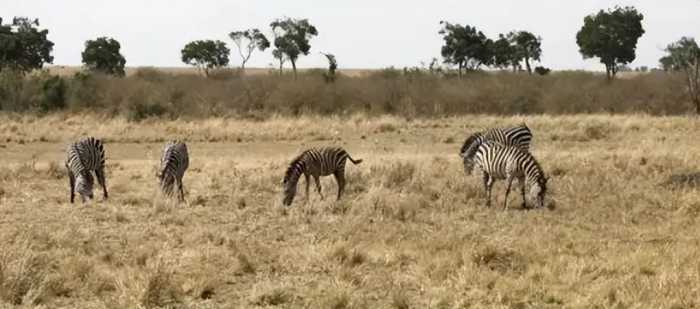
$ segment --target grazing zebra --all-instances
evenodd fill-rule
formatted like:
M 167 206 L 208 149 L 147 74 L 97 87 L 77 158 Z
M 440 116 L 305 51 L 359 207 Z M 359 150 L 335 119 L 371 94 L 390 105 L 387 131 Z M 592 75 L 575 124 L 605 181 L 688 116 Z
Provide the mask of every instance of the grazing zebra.
M 526 185 L 530 186 L 529 196 L 530 200 L 535 199 L 537 207 L 544 207 L 544 200 L 547 189 L 546 185 L 548 180 L 540 166 L 533 156 L 528 152 L 516 147 L 504 145 L 490 141 L 486 141 L 479 146 L 474 157 L 474 163 L 483 173 L 483 180 L 487 196 L 486 206 L 490 206 L 491 202 L 491 189 L 496 179 L 505 179 L 507 182 L 504 204 L 504 211 L 508 206 L 508 198 L 513 180 L 517 178 L 520 184 L 523 201 L 523 207 L 527 207 L 525 189 Z
M 184 202 L 184 192 L 182 180 L 183 176 L 189 165 L 189 158 L 187 146 L 184 142 L 176 141 L 166 143 L 161 160 L 161 169 L 157 176 L 159 177 L 161 191 L 167 196 L 172 196 L 174 187 L 176 184 L 178 188 L 178 202 Z
M 524 123 L 515 127 L 501 128 L 495 128 L 473 134 L 466 139 L 460 150 L 460 156 L 463 157 L 465 174 L 472 174 L 474 164 L 473 159 L 477 149 L 485 141 L 493 141 L 508 146 L 515 146 L 519 147 L 525 151 L 529 151 L 530 144 L 532 140 L 532 134 L 529 128 Z
M 67 150 L 67 158 L 65 165 L 68 172 L 70 188 L 70 202 L 73 204 L 76 190 L 80 195 L 83 202 L 93 199 L 93 189 L 94 181 L 91 173 L 93 170 L 101 187 L 102 185 L 104 199 L 108 198 L 104 171 L 105 165 L 105 151 L 101 141 L 92 137 L 88 137 L 70 145 Z
M 362 163 L 362 159 L 354 160 L 344 149 L 337 147 L 325 147 L 323 148 L 315 148 L 309 149 L 303 152 L 291 162 L 285 174 L 283 182 L 284 192 L 283 205 L 290 206 L 295 196 L 298 182 L 303 173 L 306 181 L 306 195 L 308 200 L 309 194 L 310 176 L 313 176 L 317 190 L 322 199 L 324 198 L 321 192 L 320 176 L 334 175 L 338 188 L 337 199 L 339 200 L 343 192 L 345 184 L 345 178 L 344 171 L 347 158 L 354 164 Z

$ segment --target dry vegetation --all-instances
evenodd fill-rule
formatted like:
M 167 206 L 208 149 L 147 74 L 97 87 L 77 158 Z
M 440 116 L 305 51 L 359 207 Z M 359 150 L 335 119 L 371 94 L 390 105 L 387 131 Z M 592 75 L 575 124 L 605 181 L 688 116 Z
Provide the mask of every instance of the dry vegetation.
M 0 114 L 0 307 L 29 306 L 80 308 L 272 308 L 691 308 L 699 306 L 700 247 L 698 242 L 700 206 L 697 182 L 700 125 L 694 117 L 602 116 L 461 117 L 414 120 L 384 116 L 273 118 L 261 122 L 223 118 L 195 120 L 129 122 L 121 118 L 55 114 L 44 118 Z M 524 122 L 534 130 L 533 152 L 552 179 L 551 209 L 533 210 L 485 208 L 479 176 L 464 177 L 457 152 L 466 134 L 482 128 Z M 366 162 L 348 168 L 348 186 L 343 201 L 321 200 L 313 193 L 308 205 L 302 192 L 291 208 L 282 209 L 280 184 L 286 163 L 303 147 L 328 144 L 341 145 Z M 68 203 L 68 182 L 62 166 L 64 144 L 90 132 L 107 140 L 109 201 L 85 205 Z M 185 177 L 188 204 L 180 206 L 159 201 L 154 170 L 164 138 L 184 138 L 190 142 L 191 166 Z M 502 201 L 504 187 L 501 181 L 495 187 L 496 206 Z M 323 181 L 326 194 L 336 189 L 331 177 Z
M 208 79 L 197 75 L 176 73 L 150 68 L 140 68 L 124 79 L 98 75 L 80 74 L 73 77 L 56 77 L 47 72 L 22 78 L 7 72 L 0 74 L 0 111 L 43 113 L 62 109 L 74 112 L 94 112 L 111 116 L 121 116 L 135 122 L 152 117 L 170 119 L 187 118 L 231 117 L 262 120 L 277 115 L 293 116 L 306 115 L 329 116 L 346 116 L 359 113 L 373 116 L 392 115 L 410 118 L 438 117 L 471 114 L 511 115 L 520 114 L 643 113 L 654 115 L 681 115 L 692 111 L 681 76 L 660 72 L 654 72 L 608 82 L 604 76 L 583 72 L 559 72 L 546 76 L 505 73 L 472 73 L 461 80 L 434 74 L 418 69 L 397 70 L 393 69 L 378 70 L 359 77 L 342 76 L 334 83 L 324 83 L 323 70 L 307 70 L 296 81 L 291 75 L 253 74 L 243 76 L 236 70 L 225 70 L 215 73 Z

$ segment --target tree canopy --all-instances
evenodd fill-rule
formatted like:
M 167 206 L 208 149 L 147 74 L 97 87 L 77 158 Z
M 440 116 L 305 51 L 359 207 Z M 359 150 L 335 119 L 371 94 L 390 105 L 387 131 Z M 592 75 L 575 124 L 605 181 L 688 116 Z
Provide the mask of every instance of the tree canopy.
M 199 40 L 188 43 L 181 51 L 182 61 L 187 64 L 192 65 L 203 71 L 206 76 L 209 76 L 210 70 L 226 66 L 229 62 L 229 58 L 230 50 L 223 41 L 215 40 Z
M 520 62 L 524 61 L 527 70 L 529 74 L 532 74 L 532 70 L 530 60 L 539 61 L 542 53 L 541 44 L 541 39 L 530 32 L 526 31 L 516 31 L 509 33 L 508 37 L 513 47 L 513 51 L 514 53 L 513 58 Z
M 327 83 L 328 82 L 334 82 L 336 78 L 336 72 L 337 66 L 338 68 L 337 61 L 335 55 L 328 53 L 320 53 L 323 55 L 327 58 L 328 64 L 329 65 L 327 73 L 324 73 L 324 77 Z
M 229 34 L 229 36 L 236 45 L 238 49 L 240 57 L 242 58 L 241 68 L 245 70 L 245 65 L 250 58 L 254 50 L 258 48 L 261 52 L 270 47 L 270 43 L 266 36 L 257 29 L 254 28 L 241 31 L 234 31 Z
M 273 21 L 270 25 L 275 36 L 274 42 L 275 48 L 273 55 L 280 60 L 280 70 L 285 57 L 291 62 L 295 76 L 297 75 L 296 67 L 296 63 L 300 55 L 308 55 L 311 47 L 309 40 L 318 34 L 318 30 L 305 19 L 300 19 L 284 18 Z
M 677 71 L 683 73 L 688 92 L 693 103 L 696 109 L 696 113 L 700 115 L 700 48 L 694 38 L 684 37 L 673 43 L 669 44 L 665 50 L 667 54 L 659 60 L 663 69 L 667 71 Z
M 119 52 L 121 47 L 119 42 L 112 38 L 104 37 L 100 37 L 94 40 L 90 40 L 86 41 L 84 50 L 82 53 L 82 63 L 90 70 L 121 77 L 125 75 L 125 71 L 124 69 L 126 61 L 122 54 Z
M 585 58 L 599 57 L 601 63 L 605 64 L 608 80 L 615 77 L 619 65 L 627 64 L 635 60 L 636 56 L 636 48 L 638 40 L 645 32 L 642 25 L 643 15 L 637 11 L 634 7 L 617 7 L 614 9 L 606 11 L 601 10 L 597 14 L 588 16 L 584 18 L 584 25 L 577 34 L 576 39 L 580 48 L 580 52 Z
M 514 71 L 518 71 L 520 59 L 516 56 L 516 47 L 514 46 L 509 38 L 502 34 L 500 34 L 498 39 L 496 40 L 492 46 L 493 61 L 493 65 L 499 68 L 507 68 L 512 67 Z
M 441 50 L 441 54 L 447 64 L 457 65 L 460 77 L 464 69 L 469 70 L 477 70 L 482 65 L 490 65 L 493 60 L 492 47 L 493 41 L 487 38 L 482 32 L 471 26 L 463 26 L 459 24 L 453 24 L 445 21 L 441 21 L 443 28 L 438 32 L 443 36 L 444 44 Z
M 47 39 L 48 29 L 40 30 L 36 28 L 40 25 L 38 19 L 31 20 L 25 17 L 15 17 L 11 24 L 3 24 L 3 20 L 0 17 L 0 71 L 7 69 L 14 70 L 21 73 L 25 73 L 35 69 L 39 69 L 43 67 L 44 63 L 53 63 L 53 58 L 52 54 L 54 43 Z

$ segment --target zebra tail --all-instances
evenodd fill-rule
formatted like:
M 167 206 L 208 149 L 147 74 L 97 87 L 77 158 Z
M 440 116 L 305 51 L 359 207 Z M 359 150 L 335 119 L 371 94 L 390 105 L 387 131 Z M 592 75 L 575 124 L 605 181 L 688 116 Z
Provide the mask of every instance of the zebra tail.
M 364 161 L 361 159 L 356 159 L 358 160 L 353 159 L 348 153 L 348 158 L 352 163 L 356 165 L 361 163 Z

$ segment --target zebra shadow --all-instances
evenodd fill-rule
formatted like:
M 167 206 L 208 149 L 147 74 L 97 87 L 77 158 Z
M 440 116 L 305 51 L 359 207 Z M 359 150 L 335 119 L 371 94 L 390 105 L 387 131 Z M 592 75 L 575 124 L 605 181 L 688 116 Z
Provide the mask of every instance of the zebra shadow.
M 700 187 L 700 172 L 694 172 L 690 173 L 686 173 L 672 174 L 666 181 L 661 184 L 664 186 L 674 188 L 695 188 Z

